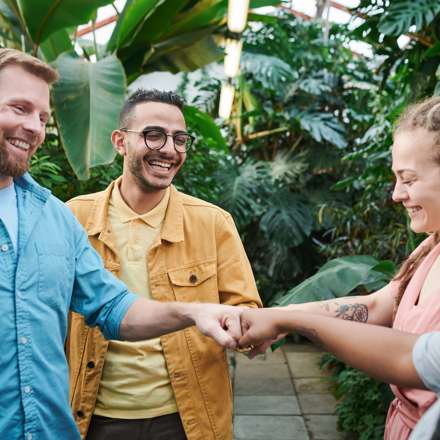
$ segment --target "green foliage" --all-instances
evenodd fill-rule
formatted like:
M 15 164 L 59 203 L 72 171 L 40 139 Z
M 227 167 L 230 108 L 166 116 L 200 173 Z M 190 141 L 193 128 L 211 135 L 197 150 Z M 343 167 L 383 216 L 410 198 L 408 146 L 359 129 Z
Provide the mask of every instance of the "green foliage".
M 434 18 L 440 11 L 440 3 L 436 0 L 419 0 L 415 2 L 410 0 L 404 0 L 402 1 L 391 1 L 379 21 L 379 31 L 387 35 L 392 35 L 399 36 L 404 33 L 409 31 L 418 32 L 424 27 L 432 22 Z M 414 29 L 410 28 L 414 25 Z
M 52 34 L 64 28 L 79 25 L 87 22 L 96 16 L 96 9 L 107 4 L 111 3 L 111 0 L 64 0 L 63 2 L 50 0 L 18 0 L 17 2 L 27 30 L 35 45 L 38 46 L 47 38 Z
M 298 115 L 299 120 L 302 128 L 308 132 L 318 142 L 322 142 L 326 141 L 340 148 L 346 147 L 347 143 L 344 126 L 333 116 L 328 114 L 306 112 Z M 309 87 L 308 90 L 312 90 L 321 94 L 322 88 L 317 87 L 313 88 Z
M 317 273 L 304 281 L 290 290 L 284 295 L 278 298 L 272 305 L 277 306 L 285 306 L 289 304 L 296 304 L 314 301 L 328 300 L 353 294 L 359 294 L 359 290 L 365 293 L 381 288 L 388 282 L 395 271 L 395 267 L 393 263 L 389 261 L 379 261 L 370 256 L 348 256 L 331 260 L 322 266 Z
M 111 132 L 118 127 L 118 116 L 124 100 L 125 84 L 125 77 L 123 67 L 118 59 L 113 54 L 94 63 L 90 63 L 80 58 L 73 53 L 63 53 L 57 60 L 56 65 L 60 75 L 60 80 L 54 85 L 53 92 L 54 102 L 61 138 L 65 147 L 67 157 L 78 178 L 85 180 L 90 177 L 90 168 L 102 164 L 111 163 L 115 156 L 115 151 L 111 143 Z
M 384 425 L 388 408 L 393 396 L 389 386 L 373 379 L 358 370 L 351 368 L 335 358 L 333 355 L 325 354 L 321 361 L 321 369 L 325 370 L 331 373 L 331 378 L 334 384 L 334 393 L 339 402 L 336 407 L 336 413 L 338 416 L 338 426 L 340 430 L 350 433 L 355 434 L 359 440 L 379 440 L 383 439 Z

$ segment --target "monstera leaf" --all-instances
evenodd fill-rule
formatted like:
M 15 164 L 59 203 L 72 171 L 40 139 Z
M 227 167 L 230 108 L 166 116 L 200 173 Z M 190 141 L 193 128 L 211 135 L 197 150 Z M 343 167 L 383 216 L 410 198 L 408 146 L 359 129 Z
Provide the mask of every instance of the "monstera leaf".
M 414 32 L 418 31 L 428 24 L 432 22 L 434 18 L 440 11 L 440 2 L 437 0 L 419 0 L 415 1 L 409 0 L 402 0 L 398 1 L 394 0 L 386 10 L 379 22 L 379 31 L 387 35 L 395 35 L 397 36 L 409 31 L 411 26 L 415 26 Z
M 310 133 L 311 136 L 318 142 L 326 141 L 340 148 L 343 148 L 347 146 L 347 142 L 345 138 L 345 130 L 342 124 L 334 116 L 330 114 L 308 112 L 297 115 L 302 128 Z
M 70 163 L 75 172 L 80 179 L 87 179 L 89 175 L 89 168 L 94 166 L 111 162 L 114 158 L 114 151 L 110 140 L 111 132 L 117 127 L 118 115 L 123 103 L 126 89 L 124 70 L 119 60 L 114 55 L 106 57 L 95 63 L 89 62 L 77 57 L 74 53 L 64 53 L 57 59 L 56 64 L 61 79 L 54 86 L 53 95 L 57 119 L 64 148 Z

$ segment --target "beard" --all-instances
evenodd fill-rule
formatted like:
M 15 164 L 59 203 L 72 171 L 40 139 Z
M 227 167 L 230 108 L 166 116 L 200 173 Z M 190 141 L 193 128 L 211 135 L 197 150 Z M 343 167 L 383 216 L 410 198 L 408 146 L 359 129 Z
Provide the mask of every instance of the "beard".
M 167 182 L 165 178 L 163 182 L 159 181 L 154 181 L 158 179 L 148 179 L 144 174 L 144 166 L 143 164 L 144 158 L 136 155 L 132 155 L 128 157 L 128 168 L 133 177 L 134 177 L 138 187 L 146 193 L 153 193 L 157 191 L 165 189 L 171 185 L 173 179 Z M 160 156 L 156 158 L 160 160 Z
M 4 134 L 0 131 L 0 175 L 12 177 L 20 177 L 29 170 L 30 162 L 31 154 L 26 159 L 17 157 L 10 153 L 7 146 L 5 141 Z

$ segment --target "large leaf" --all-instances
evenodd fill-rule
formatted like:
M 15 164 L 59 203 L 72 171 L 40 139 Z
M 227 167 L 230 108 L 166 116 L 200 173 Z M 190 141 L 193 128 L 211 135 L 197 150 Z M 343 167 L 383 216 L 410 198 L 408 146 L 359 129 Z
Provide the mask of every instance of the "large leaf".
M 60 74 L 60 80 L 55 84 L 53 92 L 55 108 L 62 141 L 69 161 L 78 177 L 82 179 L 88 179 L 90 167 L 111 162 L 115 156 L 110 139 L 111 132 L 117 127 L 118 115 L 123 103 L 125 94 L 125 77 L 122 65 L 115 56 L 109 56 L 95 63 L 91 63 L 79 58 L 73 53 L 61 55 L 56 62 L 56 66 Z
M 97 8 L 112 3 L 112 0 L 18 0 L 18 4 L 20 8 L 22 16 L 27 26 L 29 34 L 36 45 L 40 45 L 48 36 L 57 31 L 66 27 L 75 26 L 86 23 L 93 18 L 96 12 Z
M 221 133 L 219 128 L 212 118 L 208 114 L 203 112 L 192 106 L 185 106 L 184 111 L 185 121 L 190 129 L 200 134 L 209 145 L 217 148 L 226 149 L 227 147 L 226 143 Z
M 42 42 L 40 48 L 46 61 L 51 62 L 55 60 L 61 53 L 66 52 L 72 51 L 74 48 L 68 33 L 66 29 L 62 29 L 52 34 Z
M 224 208 L 232 214 L 240 227 L 246 225 L 262 213 L 264 206 L 263 202 L 266 196 L 263 190 L 266 182 L 270 183 L 270 177 L 268 168 L 266 164 L 262 162 L 257 162 L 249 161 L 242 164 L 233 164 L 218 175 L 218 183 L 223 189 L 221 204 Z
M 138 31 L 142 26 L 158 8 L 166 2 L 166 0 L 128 0 L 122 12 L 119 17 L 110 39 L 107 45 L 108 52 L 112 52 L 128 44 L 136 35 Z
M 380 32 L 387 35 L 400 35 L 409 31 L 411 26 L 415 26 L 413 31 L 416 32 L 432 22 L 434 18 L 440 11 L 440 2 L 437 0 L 419 0 L 415 1 L 411 0 L 395 0 L 390 2 L 390 6 L 386 9 L 385 13 L 381 16 L 378 27 Z
M 340 148 L 343 148 L 347 146 L 346 135 L 344 127 L 334 116 L 330 114 L 311 112 L 306 112 L 298 115 L 299 122 L 304 130 L 308 131 L 313 138 L 318 142 L 326 141 Z
M 223 56 L 223 51 L 217 46 L 212 35 L 212 29 L 208 29 L 197 31 L 167 40 L 153 46 L 152 56 L 143 68 L 143 73 L 160 70 L 165 70 L 174 73 L 185 71 L 192 71 L 218 60 Z
M 328 262 L 314 275 L 307 279 L 299 285 L 288 291 L 286 295 L 278 299 L 274 305 L 284 306 L 290 304 L 296 304 L 314 301 L 319 301 L 337 298 L 347 296 L 360 286 L 367 286 L 372 285 L 376 288 L 383 286 L 390 278 L 389 263 L 380 262 L 371 256 L 349 256 L 335 259 Z
M 297 246 L 303 242 L 311 233 L 313 225 L 313 218 L 309 208 L 302 198 L 286 189 L 275 192 L 272 196 L 269 205 L 260 222 L 260 228 L 270 240 L 290 246 Z
M 244 51 L 241 60 L 241 70 L 246 73 L 257 74 L 257 79 L 264 87 L 275 91 L 281 96 L 285 94 L 287 86 L 296 79 L 296 74 L 291 67 L 291 66 L 276 56 L 269 56 L 267 55 Z

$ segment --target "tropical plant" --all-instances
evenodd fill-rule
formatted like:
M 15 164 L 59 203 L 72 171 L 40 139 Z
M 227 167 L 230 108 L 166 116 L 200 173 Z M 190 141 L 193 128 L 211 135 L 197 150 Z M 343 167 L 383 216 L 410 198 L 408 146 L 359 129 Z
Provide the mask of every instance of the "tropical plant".
M 278 298 L 274 301 L 273 305 L 278 306 L 284 306 L 290 304 L 296 304 L 314 301 L 319 301 L 332 299 L 349 295 L 362 293 L 365 294 L 379 289 L 385 285 L 391 278 L 394 274 L 396 269 L 394 264 L 390 261 L 379 261 L 370 256 L 348 256 L 331 260 L 321 267 L 317 273 L 300 284 L 291 289 L 284 295 Z
M 301 21 L 289 14 L 280 12 L 276 17 L 266 17 L 264 26 L 252 25 L 244 36 L 244 51 L 232 118 L 223 128 L 227 143 L 231 145 L 232 157 L 228 168 L 219 170 L 217 179 L 223 190 L 218 202 L 233 214 L 237 222 L 259 283 L 260 290 L 266 301 L 275 295 L 284 293 L 291 287 L 312 274 L 322 263 L 321 250 L 329 241 L 326 231 L 333 225 L 322 205 L 348 197 L 330 190 L 342 177 L 340 162 L 342 157 L 352 151 L 355 138 L 366 131 L 368 120 L 368 110 L 375 88 L 375 77 L 364 60 L 355 58 L 350 50 L 344 46 L 348 39 L 347 30 L 337 26 L 332 27 L 328 45 L 324 43 L 321 24 Z M 199 92 L 192 102 L 214 115 L 218 100 L 219 81 L 207 73 L 193 81 Z M 191 74 L 184 79 L 183 89 L 191 84 Z

